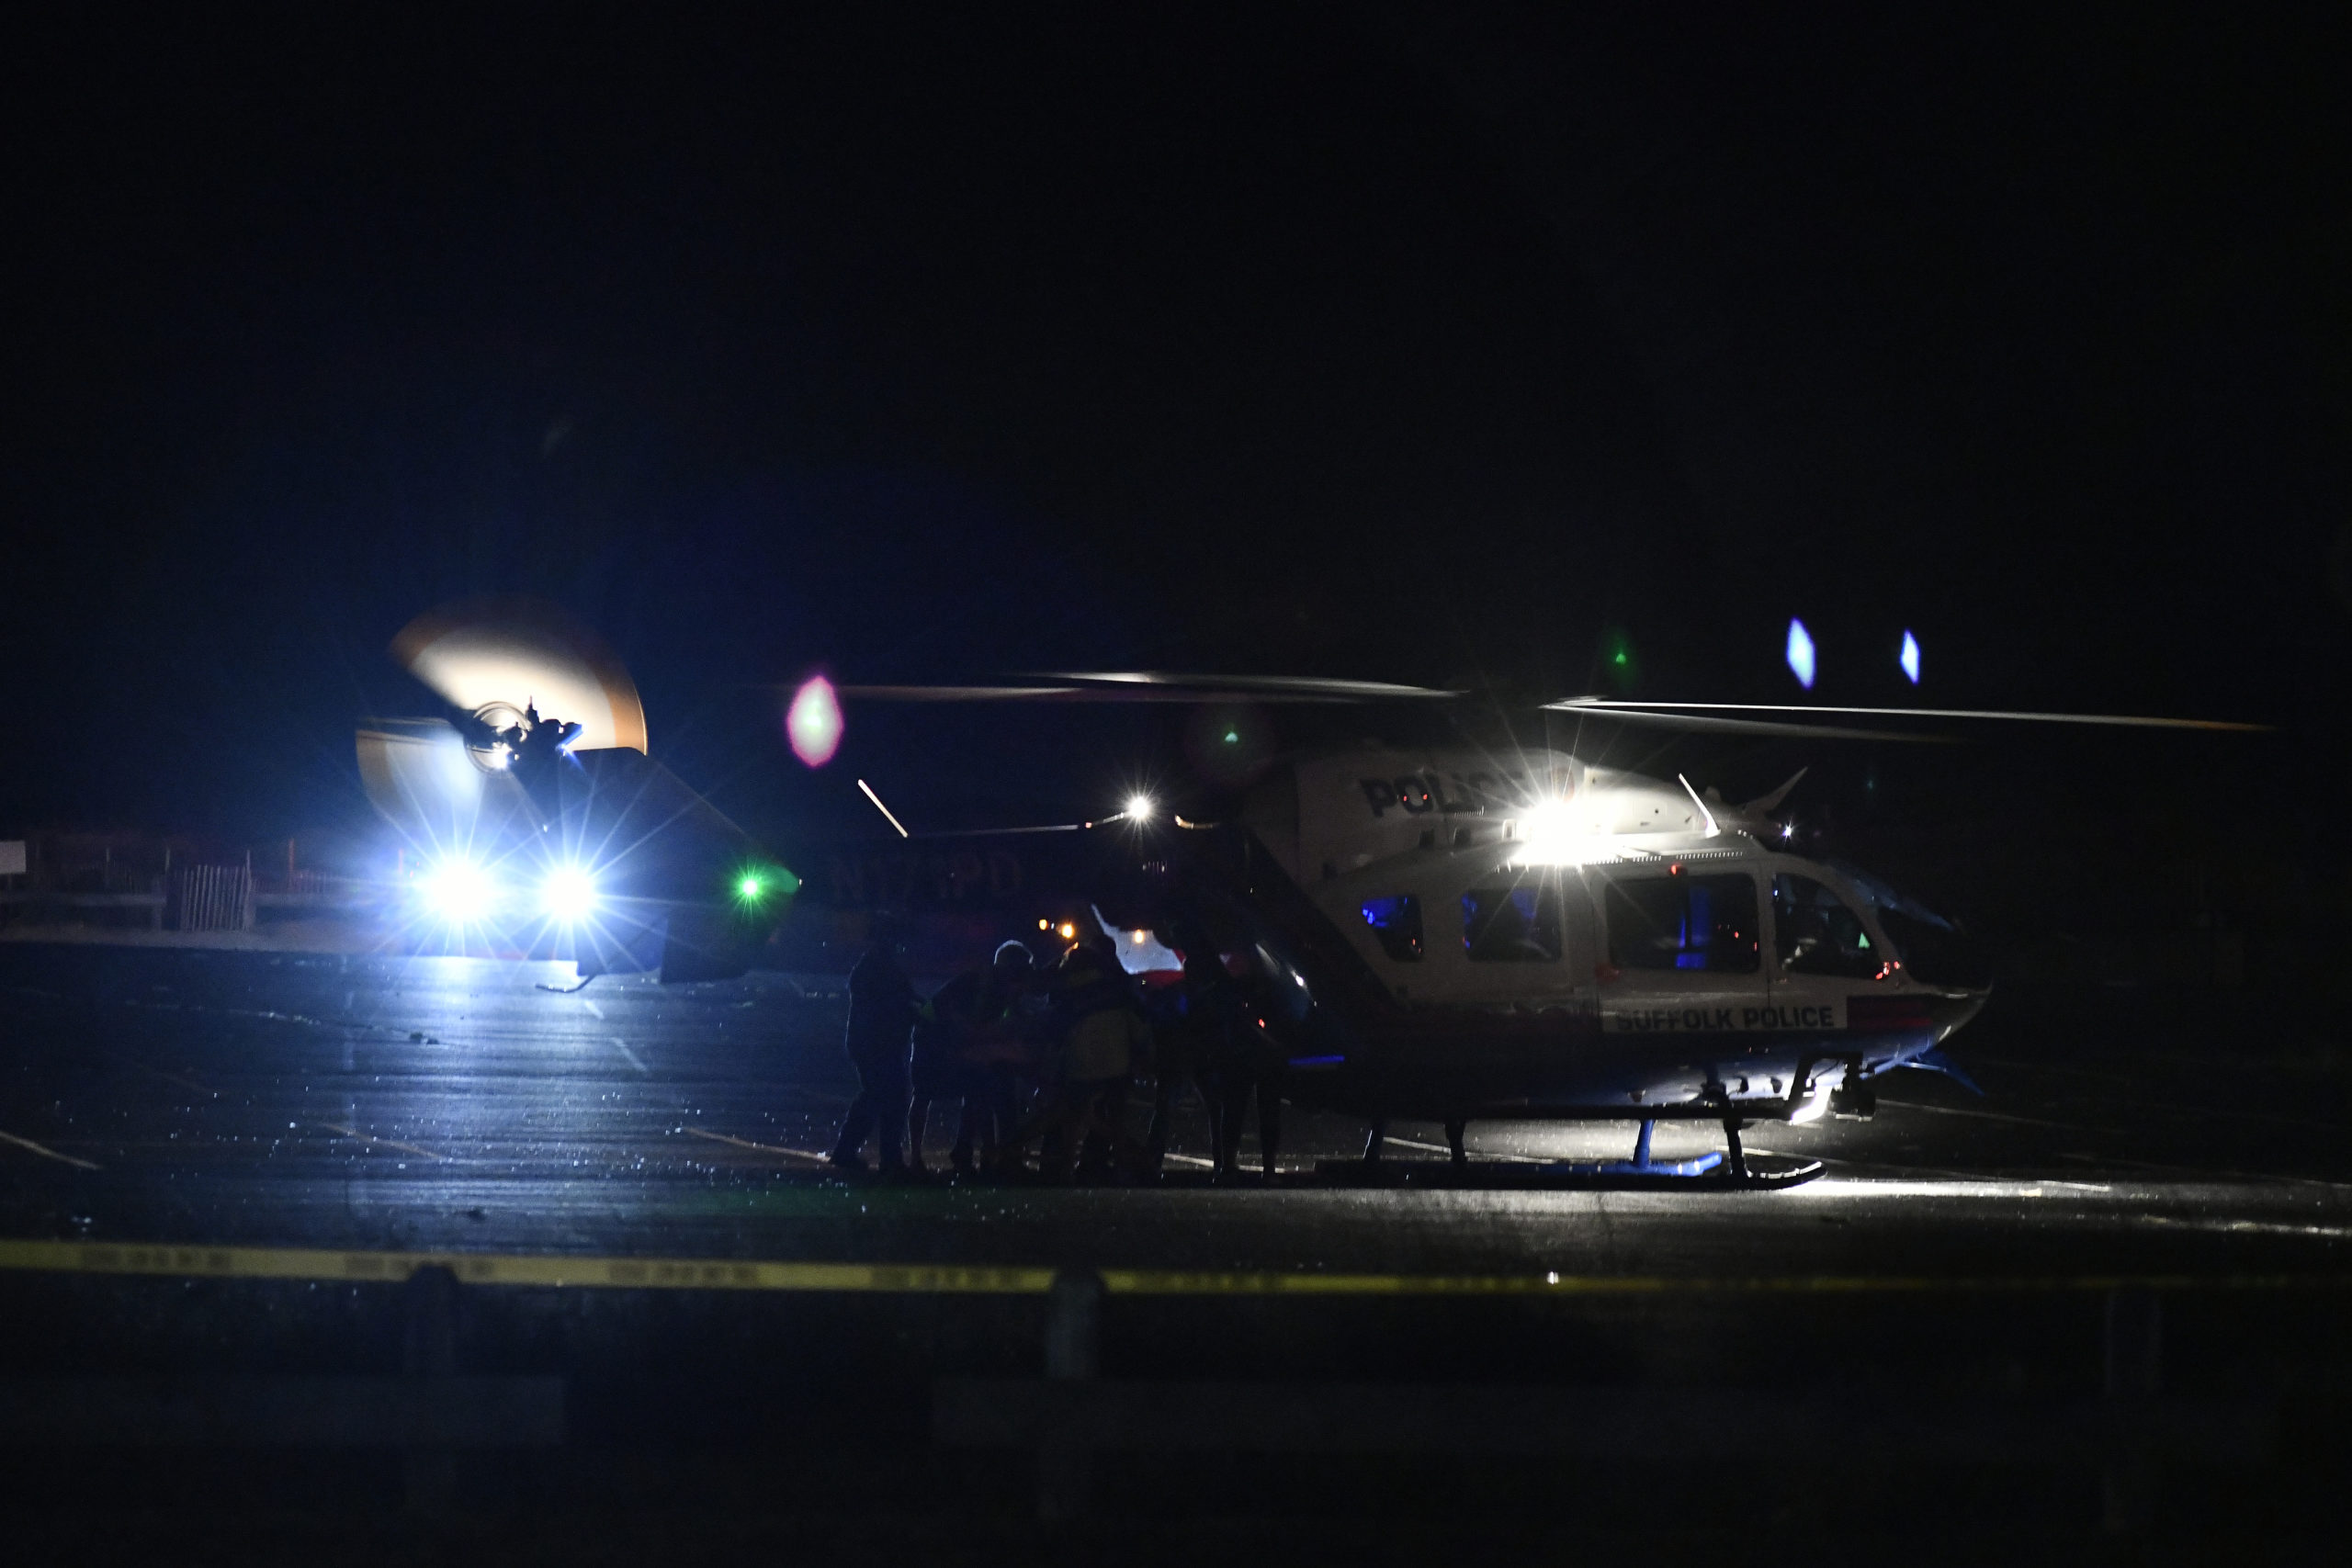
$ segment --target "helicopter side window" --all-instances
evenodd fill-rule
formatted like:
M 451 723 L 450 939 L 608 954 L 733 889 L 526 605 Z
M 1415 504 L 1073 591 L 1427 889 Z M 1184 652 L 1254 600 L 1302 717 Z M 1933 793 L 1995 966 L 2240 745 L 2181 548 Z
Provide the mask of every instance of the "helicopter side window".
M 1472 890 L 1462 897 L 1466 957 L 1475 962 L 1557 962 L 1563 953 L 1561 897 L 1555 885 Z
M 1887 956 L 1875 946 L 1858 915 L 1830 889 L 1814 879 L 1785 873 L 1775 875 L 1772 887 L 1777 952 L 1784 973 L 1870 979 L 1879 975 Z
M 1744 874 L 1703 876 L 1676 875 L 1611 883 L 1606 897 L 1611 962 L 1623 968 L 1694 970 L 1728 973 L 1754 973 L 1759 968 L 1758 920 L 1754 882 Z
M 1411 894 L 1365 900 L 1361 907 L 1362 916 L 1389 959 L 1400 962 L 1418 962 L 1423 957 L 1423 925 L 1419 899 Z

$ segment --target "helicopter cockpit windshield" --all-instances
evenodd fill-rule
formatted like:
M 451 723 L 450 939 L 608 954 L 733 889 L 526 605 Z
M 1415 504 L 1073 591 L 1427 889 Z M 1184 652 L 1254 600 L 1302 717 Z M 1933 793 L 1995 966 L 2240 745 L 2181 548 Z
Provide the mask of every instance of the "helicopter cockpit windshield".
M 1904 964 L 1913 977 L 1928 985 L 1969 989 L 1986 987 L 1992 979 L 1990 957 L 1982 945 L 1957 922 L 1938 914 L 1870 874 L 1841 861 L 1826 862 L 1871 907 L 1883 930 L 1897 947 Z
M 1784 972 L 1869 979 L 1882 974 L 1888 955 L 1875 948 L 1861 919 L 1831 889 L 1811 877 L 1783 871 L 1771 879 L 1777 953 Z

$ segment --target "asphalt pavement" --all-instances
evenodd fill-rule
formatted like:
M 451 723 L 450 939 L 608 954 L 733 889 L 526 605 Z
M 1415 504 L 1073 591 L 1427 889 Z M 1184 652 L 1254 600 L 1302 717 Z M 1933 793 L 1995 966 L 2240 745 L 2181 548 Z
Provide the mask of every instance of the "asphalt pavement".
M 2209 1277 L 2341 1271 L 2352 1236 L 2352 1145 L 2339 1095 L 2304 1088 L 2216 1043 L 2210 1056 L 2132 1053 L 2131 1040 L 2073 1040 L 2064 1051 L 1994 1013 L 1953 1050 L 1985 1092 L 1924 1072 L 1887 1079 L 1875 1119 L 1751 1129 L 1750 1149 L 1824 1163 L 1821 1179 L 1781 1191 L 1528 1190 L 1535 1164 L 1629 1153 L 1631 1125 L 1476 1125 L 1472 1180 L 1449 1188 L 1360 1189 L 1318 1177 L 1317 1165 L 1358 1153 L 1364 1127 L 1348 1117 L 1292 1114 L 1273 1179 L 1211 1187 L 1205 1116 L 1187 1102 L 1166 1180 L 1152 1188 L 842 1179 L 820 1163 L 854 1086 L 838 1045 L 844 1002 L 839 977 L 755 974 L 739 981 L 664 987 L 646 978 L 606 976 L 575 993 L 568 966 L 479 960 L 14 942 L 0 947 L 0 1226 L 8 1237 L 1138 1269 L 1614 1274 L 1709 1278 L 1818 1273 L 2012 1275 L 2103 1272 Z M 1441 1168 L 1442 1132 L 1398 1124 L 1389 1156 Z M 1656 1154 L 1675 1158 L 1718 1145 L 1718 1129 L 1662 1124 Z M 944 1167 L 949 1117 L 934 1112 L 929 1157 Z

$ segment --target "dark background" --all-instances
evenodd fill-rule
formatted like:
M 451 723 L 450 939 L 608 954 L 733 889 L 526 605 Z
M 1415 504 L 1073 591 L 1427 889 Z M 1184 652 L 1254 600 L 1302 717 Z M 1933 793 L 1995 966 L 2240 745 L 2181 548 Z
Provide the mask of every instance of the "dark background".
M 1828 747 L 1703 749 L 1674 764 L 1758 791 L 1806 759 L 1826 816 L 1908 789 L 1917 824 L 2006 789 L 1987 820 L 2105 802 L 2122 816 L 2324 833 L 2347 631 L 2346 51 L 2277 17 L 2023 10 L 1410 7 L 728 10 L 574 6 L 43 10 L 17 17 L 5 58 L 6 375 L 0 454 L 7 570 L 0 823 L 268 834 L 359 817 L 350 721 L 428 706 L 382 649 L 413 614 L 469 593 L 535 592 L 569 605 L 616 644 L 645 690 L 656 753 L 762 825 L 867 824 L 849 780 L 865 773 L 924 825 L 1084 810 L 1138 776 L 1185 788 L 1173 717 L 854 711 L 842 761 L 810 777 L 781 750 L 775 682 L 938 680 L 1066 667 L 1259 671 L 1470 683 L 1513 701 L 1603 689 L 1602 649 L 1625 639 L 1639 696 L 1786 701 L 1781 628 L 1802 614 L 1823 646 L 1822 701 L 1905 701 L 1894 649 L 1916 629 L 1934 704 L 2256 717 L 2291 727 L 2276 741 L 1980 745 L 1926 763 Z M 1268 714 L 1272 741 L 1333 733 Z

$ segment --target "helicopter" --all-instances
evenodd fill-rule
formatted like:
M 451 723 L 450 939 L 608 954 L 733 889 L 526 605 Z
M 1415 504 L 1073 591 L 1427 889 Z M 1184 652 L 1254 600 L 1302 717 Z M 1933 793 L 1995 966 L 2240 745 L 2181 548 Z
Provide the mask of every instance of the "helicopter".
M 1577 1173 L 1631 1180 L 1720 1179 L 1772 1186 L 1818 1174 L 1817 1162 L 1770 1169 L 1746 1156 L 1739 1133 L 1751 1123 L 1871 1116 L 1879 1078 L 1905 1068 L 1966 1077 L 1940 1048 L 1984 1007 L 1993 979 L 1983 948 L 1964 928 L 1856 866 L 1791 853 L 1791 826 L 1774 816 L 1805 775 L 1745 803 L 1546 748 L 1365 745 L 1304 749 L 1282 759 L 1244 793 L 1233 820 L 1210 827 L 1161 812 L 1142 795 L 1102 820 L 1015 835 L 951 835 L 880 846 L 846 872 L 839 856 L 820 900 L 933 908 L 980 941 L 1015 933 L 1048 885 L 1084 896 L 1077 906 L 1113 939 L 1129 973 L 1166 982 L 1182 964 L 1180 932 L 1206 932 L 1260 1001 L 1258 1025 L 1285 1062 L 1284 1098 L 1369 1122 L 1362 1170 L 1377 1170 L 1392 1121 L 1442 1122 L 1454 1169 L 1466 1167 L 1465 1129 L 1477 1122 L 1620 1121 L 1636 1124 L 1633 1156 Z M 890 701 L 1441 703 L 1464 693 L 1373 682 L 1127 673 L 1059 675 L 988 687 L 842 686 L 843 699 Z M 1590 697 L 1544 705 L 1593 723 L 1822 739 L 1932 739 L 1876 727 L 1886 721 L 2023 720 L 2232 731 L 2262 727 L 2211 721 L 1926 709 L 1641 705 Z M 1659 1121 L 1719 1123 L 1725 1147 L 1687 1161 L 1651 1157 Z M 1069 941 L 1080 927 L 1046 911 L 1035 924 Z
M 398 838 L 399 944 L 409 950 L 573 962 L 582 985 L 602 974 L 654 971 L 663 982 L 730 978 L 748 970 L 797 879 L 752 837 L 649 754 L 644 707 L 628 670 L 598 638 L 554 607 L 526 599 L 472 601 L 417 616 L 392 639 L 391 656 L 446 705 L 438 715 L 366 720 L 355 736 L 361 784 Z

